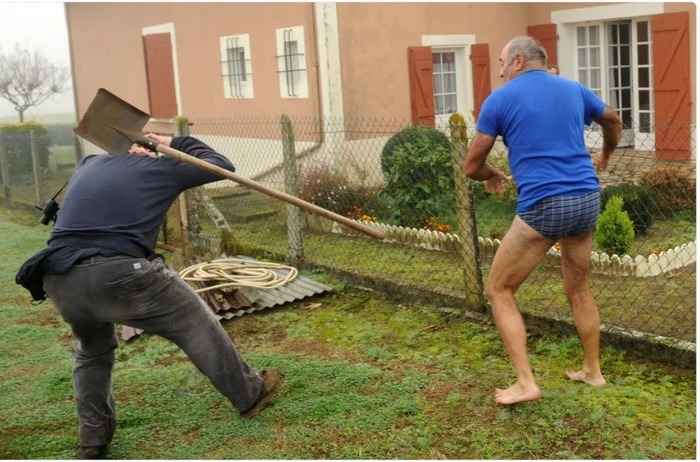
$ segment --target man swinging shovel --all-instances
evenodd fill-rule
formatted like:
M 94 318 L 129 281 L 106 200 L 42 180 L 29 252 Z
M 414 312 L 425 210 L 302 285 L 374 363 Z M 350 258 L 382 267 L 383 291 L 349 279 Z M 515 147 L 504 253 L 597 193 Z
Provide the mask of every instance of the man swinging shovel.
M 193 137 L 175 137 L 172 141 L 150 134 L 143 137 L 137 134 L 151 117 L 106 91 L 100 90 L 75 132 L 113 155 L 89 156 L 81 160 L 72 178 L 47 246 L 24 263 L 17 276 L 17 282 L 30 290 L 35 300 L 44 300 L 48 294 L 63 318 L 70 325 L 77 342 L 73 349 L 75 364 L 73 370 L 74 386 L 80 423 L 80 445 L 78 456 L 82 459 L 104 458 L 115 431 L 116 423 L 111 375 L 118 343 L 114 323 L 126 325 L 159 335 L 178 345 L 195 365 L 244 417 L 252 418 L 262 410 L 279 387 L 283 375 L 276 369 L 265 369 L 258 374 L 242 359 L 225 331 L 200 297 L 176 274 L 165 267 L 163 257 L 154 252 L 159 227 L 170 207 L 182 191 L 226 178 L 230 178 L 284 200 L 291 197 L 236 175 L 234 166 L 228 159 Z M 378 233 L 337 215 L 331 218 L 378 237 Z M 316 207 L 294 197 L 290 202 L 316 212 Z M 156 156 L 155 151 L 162 152 L 168 156 Z M 321 208 L 325 216 L 332 213 Z M 132 147 L 134 141 L 143 146 Z

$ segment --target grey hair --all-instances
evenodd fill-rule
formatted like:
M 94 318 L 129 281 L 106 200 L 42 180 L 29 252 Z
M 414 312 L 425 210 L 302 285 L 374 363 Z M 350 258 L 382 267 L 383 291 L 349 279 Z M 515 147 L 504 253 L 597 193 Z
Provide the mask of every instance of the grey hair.
M 523 55 L 526 63 L 537 62 L 545 66 L 547 62 L 547 54 L 545 50 L 538 41 L 531 37 L 527 36 L 519 36 L 512 39 L 508 44 L 509 52 L 509 64 L 512 64 L 517 54 L 519 53 Z

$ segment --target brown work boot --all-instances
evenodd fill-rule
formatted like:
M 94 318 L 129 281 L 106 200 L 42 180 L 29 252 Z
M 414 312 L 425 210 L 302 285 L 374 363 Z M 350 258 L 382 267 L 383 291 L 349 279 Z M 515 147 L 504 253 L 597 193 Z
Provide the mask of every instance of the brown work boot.
M 260 374 L 263 380 L 263 392 L 261 396 L 255 404 L 251 408 L 244 412 L 241 412 L 241 416 L 245 418 L 254 418 L 258 413 L 264 409 L 266 405 L 277 390 L 282 380 L 282 375 L 278 369 L 272 368 L 268 369 L 262 370 Z

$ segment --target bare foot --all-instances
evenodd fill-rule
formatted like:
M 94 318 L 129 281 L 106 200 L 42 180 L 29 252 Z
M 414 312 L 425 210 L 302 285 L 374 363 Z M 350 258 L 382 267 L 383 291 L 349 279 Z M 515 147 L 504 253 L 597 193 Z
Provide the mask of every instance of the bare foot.
M 579 371 L 574 371 L 570 369 L 567 369 L 566 372 L 569 378 L 573 381 L 577 381 L 584 382 L 594 387 L 601 387 L 606 385 L 606 382 L 604 378 L 601 373 L 595 374 L 586 374 L 583 370 Z
M 541 397 L 541 393 L 539 387 L 533 383 L 531 386 L 523 386 L 517 383 L 506 390 L 498 389 L 498 387 L 495 391 L 494 399 L 497 404 L 506 405 L 537 400 Z

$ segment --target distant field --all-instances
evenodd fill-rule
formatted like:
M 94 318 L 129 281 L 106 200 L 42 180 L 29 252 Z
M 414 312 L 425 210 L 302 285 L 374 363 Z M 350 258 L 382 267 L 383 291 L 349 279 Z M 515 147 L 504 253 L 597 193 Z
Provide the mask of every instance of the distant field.
M 33 114 L 25 114 L 25 122 L 36 121 L 46 124 L 70 123 L 76 121 L 76 117 L 74 113 L 56 114 Z M 7 116 L 0 116 L 0 123 L 15 123 L 19 122 L 17 115 L 11 115 Z

